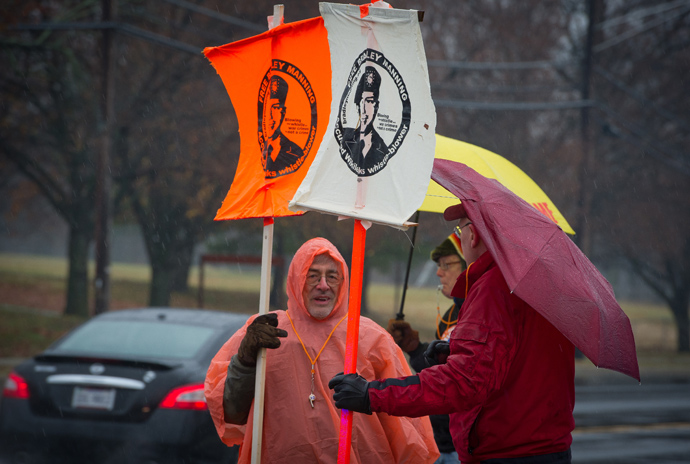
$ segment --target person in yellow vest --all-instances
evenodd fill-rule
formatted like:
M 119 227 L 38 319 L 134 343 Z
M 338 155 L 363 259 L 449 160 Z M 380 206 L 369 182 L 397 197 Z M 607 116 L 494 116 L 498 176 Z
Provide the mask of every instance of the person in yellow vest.
M 437 328 L 435 336 L 436 340 L 449 340 L 451 332 L 455 328 L 464 298 L 451 297 L 451 292 L 459 276 L 467 267 L 462 255 L 459 237 L 454 232 L 433 250 L 430 257 L 437 265 L 437 274 L 440 284 L 438 289 L 445 297 L 454 300 L 451 305 L 441 317 L 440 312 L 440 307 L 437 302 Z M 428 367 L 423 355 L 430 343 L 420 342 L 418 331 L 412 329 L 411 325 L 407 321 L 391 319 L 387 329 L 401 349 L 409 355 L 410 364 L 415 371 L 419 372 Z M 458 464 L 458 455 L 454 447 L 449 429 L 449 415 L 431 415 L 430 417 L 436 443 L 441 454 L 435 464 Z
M 347 265 L 335 246 L 324 238 L 315 238 L 306 242 L 296 253 L 290 265 L 287 280 L 288 308 L 250 318 L 245 326 L 230 338 L 213 359 L 206 376 L 205 393 L 209 409 L 220 438 L 228 445 L 241 444 L 239 464 L 248 463 L 251 455 L 256 361 L 259 348 L 267 348 L 262 449 L 262 462 L 279 463 L 336 463 L 338 458 L 340 415 L 328 387 L 329 380 L 343 370 L 346 345 L 349 281 Z M 357 416 L 353 423 L 351 453 L 351 462 L 364 464 L 389 463 L 433 463 L 439 455 L 428 417 L 408 418 L 376 414 Z M 385 329 L 366 317 L 361 317 L 360 322 L 356 371 L 373 378 L 405 376 L 412 374 L 403 353 Z

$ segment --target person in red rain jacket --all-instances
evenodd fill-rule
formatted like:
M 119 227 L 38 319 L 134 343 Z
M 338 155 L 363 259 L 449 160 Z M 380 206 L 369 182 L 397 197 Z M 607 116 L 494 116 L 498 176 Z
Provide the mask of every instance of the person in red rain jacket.
M 363 413 L 384 412 L 392 415 L 415 417 L 433 414 L 450 414 L 450 433 L 462 463 L 510 464 L 535 463 L 563 464 L 571 462 L 570 448 L 574 426 L 574 346 L 544 318 L 510 291 L 500 270 L 461 205 L 447 208 L 445 215 L 447 220 L 459 219 L 458 228 L 468 269 L 459 277 L 451 295 L 466 298 L 460 319 L 448 342 L 434 340 L 425 354 L 430 364 L 439 363 L 412 376 L 369 381 L 356 374 L 338 374 L 328 384 L 335 391 L 336 407 Z

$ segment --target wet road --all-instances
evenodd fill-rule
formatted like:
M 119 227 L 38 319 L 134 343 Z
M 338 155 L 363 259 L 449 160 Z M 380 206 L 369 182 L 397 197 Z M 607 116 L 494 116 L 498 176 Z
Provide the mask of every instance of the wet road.
M 584 464 L 616 464 L 620 463 L 639 464 L 667 464 L 690 463 L 690 383 L 681 384 L 576 386 L 576 401 L 575 412 L 576 429 L 573 435 L 573 463 Z

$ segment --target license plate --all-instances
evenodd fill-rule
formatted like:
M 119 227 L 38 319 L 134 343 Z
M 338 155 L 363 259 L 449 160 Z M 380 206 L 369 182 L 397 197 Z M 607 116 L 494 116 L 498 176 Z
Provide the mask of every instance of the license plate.
M 72 408 L 83 408 L 105 410 L 113 410 L 115 399 L 115 389 L 88 388 L 82 387 L 75 387 L 73 392 L 72 401 Z

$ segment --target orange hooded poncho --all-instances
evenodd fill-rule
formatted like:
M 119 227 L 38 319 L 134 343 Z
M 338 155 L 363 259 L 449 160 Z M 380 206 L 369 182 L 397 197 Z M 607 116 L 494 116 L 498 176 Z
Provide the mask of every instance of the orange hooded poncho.
M 281 347 L 267 350 L 262 461 L 271 464 L 316 463 L 337 463 L 341 411 L 335 407 L 328 381 L 343 369 L 346 344 L 346 320 L 339 325 L 316 361 L 314 385 L 315 403 L 312 409 L 308 398 L 311 391 L 311 364 L 284 310 L 278 313 L 279 327 L 289 332 L 287 338 L 281 338 Z M 346 263 L 334 245 L 324 238 L 315 238 L 305 243 L 296 253 L 290 265 L 287 281 L 288 312 L 312 359 L 317 355 L 334 326 L 348 313 L 349 274 Z M 395 417 L 380 412 L 371 415 L 354 414 L 352 437 L 351 462 L 365 464 L 388 463 L 433 463 L 439 456 L 428 417 L 417 418 Z M 209 409 L 220 438 L 229 446 L 241 444 L 239 464 L 250 463 L 252 439 L 253 405 L 246 425 L 225 424 L 222 401 L 229 360 L 236 353 L 252 317 L 217 353 L 210 365 L 205 382 L 205 393 Z M 385 329 L 363 316 L 360 320 L 357 365 L 357 372 L 368 379 L 391 378 L 412 375 L 402 352 Z M 340 264 L 344 277 L 333 311 L 325 319 L 317 320 L 308 313 L 302 297 L 307 272 L 315 256 L 326 253 Z

